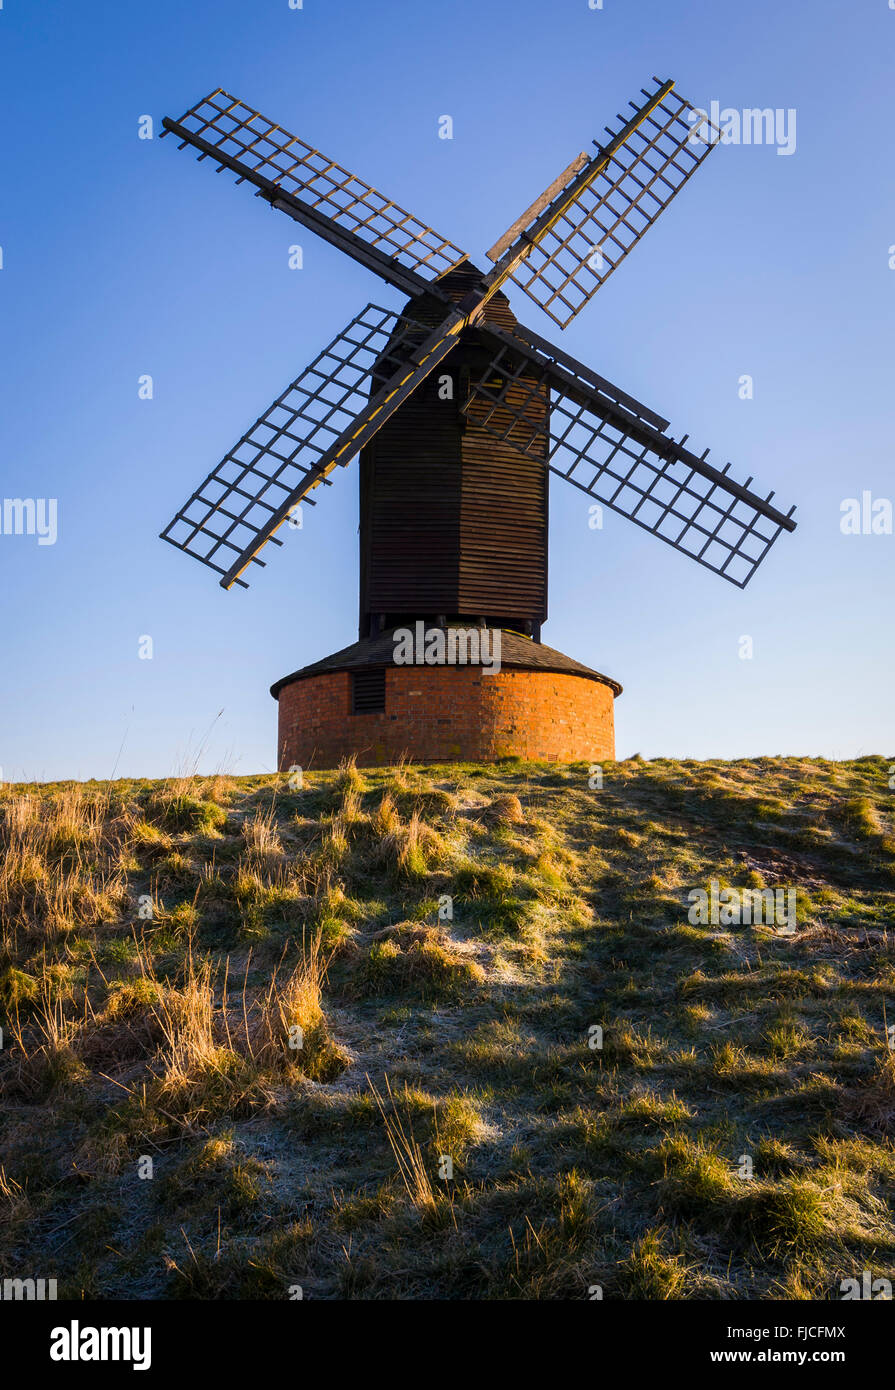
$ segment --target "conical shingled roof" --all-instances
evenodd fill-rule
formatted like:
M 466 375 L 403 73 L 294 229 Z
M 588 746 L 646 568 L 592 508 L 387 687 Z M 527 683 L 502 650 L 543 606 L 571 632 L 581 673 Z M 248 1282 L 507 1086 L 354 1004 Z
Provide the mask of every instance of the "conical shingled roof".
M 623 689 L 619 683 L 552 648 L 509 629 L 500 629 L 500 669 L 552 672 L 574 675 L 606 684 L 618 696 Z M 391 629 L 371 638 L 363 639 L 323 659 L 279 679 L 269 689 L 275 699 L 283 687 L 296 681 L 321 674 L 393 665 L 395 645 L 393 635 L 398 629 Z

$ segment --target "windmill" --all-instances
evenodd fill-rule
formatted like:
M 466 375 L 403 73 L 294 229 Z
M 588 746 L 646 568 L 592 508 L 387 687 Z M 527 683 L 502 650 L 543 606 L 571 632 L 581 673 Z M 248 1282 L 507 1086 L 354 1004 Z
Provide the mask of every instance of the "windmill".
M 733 476 L 668 433 L 670 422 L 517 320 L 505 295 L 511 284 L 524 291 L 561 330 L 586 305 L 718 143 L 719 132 L 666 81 L 655 79 L 591 153 L 581 152 L 487 252 L 491 268 L 483 272 L 458 247 L 340 165 L 220 88 L 176 120 L 164 119 L 165 132 L 254 188 L 256 196 L 338 247 L 407 297 L 400 310 L 368 304 L 280 395 L 213 469 L 161 534 L 219 574 L 222 587 L 244 586 L 266 543 L 283 544 L 278 532 L 339 467 L 360 456 L 360 579 L 358 643 L 273 685 L 280 702 L 280 760 L 285 763 L 360 751 L 368 762 L 395 751 L 394 734 L 414 757 L 483 756 L 517 748 L 535 756 L 612 756 L 612 700 L 620 686 L 539 642 L 547 610 L 548 473 L 552 472 L 723 578 L 743 588 L 781 532 L 795 529 L 793 517 Z M 391 656 L 393 630 L 407 623 L 472 624 L 504 634 L 503 682 L 480 680 L 460 691 L 461 671 L 415 674 L 418 691 L 401 684 Z M 567 729 L 558 741 L 547 729 L 551 722 Z

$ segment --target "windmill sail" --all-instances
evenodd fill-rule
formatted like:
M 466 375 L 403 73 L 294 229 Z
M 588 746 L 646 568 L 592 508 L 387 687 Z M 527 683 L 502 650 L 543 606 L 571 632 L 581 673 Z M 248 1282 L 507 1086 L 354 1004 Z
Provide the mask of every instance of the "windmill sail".
M 510 277 L 562 328 L 566 327 L 652 225 L 718 142 L 719 133 L 706 117 L 673 91 L 673 83 L 665 82 L 652 93 L 644 92 L 647 99 L 629 118 L 618 116 L 623 127 L 582 166 L 577 162 L 570 167 L 573 176 L 522 235 L 534 244 Z M 495 262 L 506 248 L 503 238 L 487 254 Z
M 275 400 L 212 471 L 163 531 L 161 537 L 223 575 L 222 586 L 247 585 L 239 576 L 249 562 L 261 563 L 257 552 L 274 534 L 297 504 L 325 479 L 336 464 L 346 465 L 456 341 L 396 313 L 370 303 Z
M 699 457 L 664 432 L 667 422 L 571 358 L 524 329 L 511 332 L 490 326 L 481 331 L 494 342 L 495 352 L 485 371 L 471 382 L 463 412 L 480 427 L 531 457 L 545 457 L 544 388 L 549 389 L 550 409 L 546 455 L 550 470 L 737 586 L 744 588 L 782 530 L 795 530 L 791 511 L 785 515 L 771 503 L 772 493 L 764 499 L 750 490 L 751 477 L 744 485 L 706 462 L 708 450 Z
M 432 228 L 331 159 L 220 88 L 186 112 L 178 121 L 164 119 L 165 132 L 177 135 L 181 142 L 199 150 L 199 158 L 212 157 L 220 169 L 227 168 L 254 185 L 267 201 L 301 221 L 408 293 L 418 293 L 428 282 L 465 259 L 465 253 Z

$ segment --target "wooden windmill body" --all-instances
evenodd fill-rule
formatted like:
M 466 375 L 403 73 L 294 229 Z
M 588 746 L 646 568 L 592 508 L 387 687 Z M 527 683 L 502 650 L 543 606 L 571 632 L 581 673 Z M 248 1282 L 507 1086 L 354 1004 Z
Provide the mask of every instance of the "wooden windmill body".
M 164 129 L 254 188 L 258 196 L 364 264 L 406 297 L 400 310 L 368 305 L 283 392 L 214 468 L 161 535 L 217 572 L 223 587 L 238 586 L 266 543 L 283 544 L 279 533 L 338 467 L 360 458 L 359 642 L 274 683 L 280 709 L 279 765 L 330 765 L 349 753 L 368 764 L 405 756 L 426 761 L 516 756 L 570 760 L 614 757 L 614 680 L 544 645 L 539 638 L 547 613 L 548 480 L 551 472 L 739 587 L 747 583 L 781 532 L 795 529 L 791 515 L 711 463 L 669 434 L 667 420 L 517 320 L 505 292 L 512 281 L 562 329 L 585 306 L 718 142 L 718 132 L 665 81 L 656 85 L 592 154 L 580 153 L 489 251 L 492 268 L 482 272 L 459 248 L 332 160 L 219 89 Z M 455 659 L 401 661 L 397 635 L 412 629 L 480 634 L 491 657 Z
M 360 454 L 360 638 L 416 620 L 483 623 L 537 637 L 547 616 L 548 437 L 549 391 L 541 386 L 543 437 L 540 458 L 520 452 L 511 441 L 502 441 L 460 409 L 471 382 L 487 371 L 494 350 L 474 326 L 460 334 L 458 344 Z M 466 263 L 445 276 L 440 285 L 455 303 L 483 276 Z M 402 312 L 415 321 L 438 324 L 444 305 L 424 294 L 408 303 Z M 487 304 L 483 320 L 511 330 L 516 322 L 505 296 L 497 293 Z

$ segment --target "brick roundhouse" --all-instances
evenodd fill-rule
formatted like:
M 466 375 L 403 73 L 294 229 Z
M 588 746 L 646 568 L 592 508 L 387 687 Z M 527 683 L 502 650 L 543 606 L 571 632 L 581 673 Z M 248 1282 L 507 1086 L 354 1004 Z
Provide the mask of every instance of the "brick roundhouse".
M 392 633 L 362 641 L 276 682 L 270 691 L 279 702 L 279 766 L 324 767 L 336 766 L 343 756 L 354 755 L 361 766 L 384 765 L 405 756 L 417 761 L 489 761 L 512 755 L 544 761 L 606 760 L 614 758 L 613 701 L 622 688 L 607 677 L 531 639 L 508 630 L 502 631 L 500 669 L 492 673 L 480 665 L 394 665 Z

